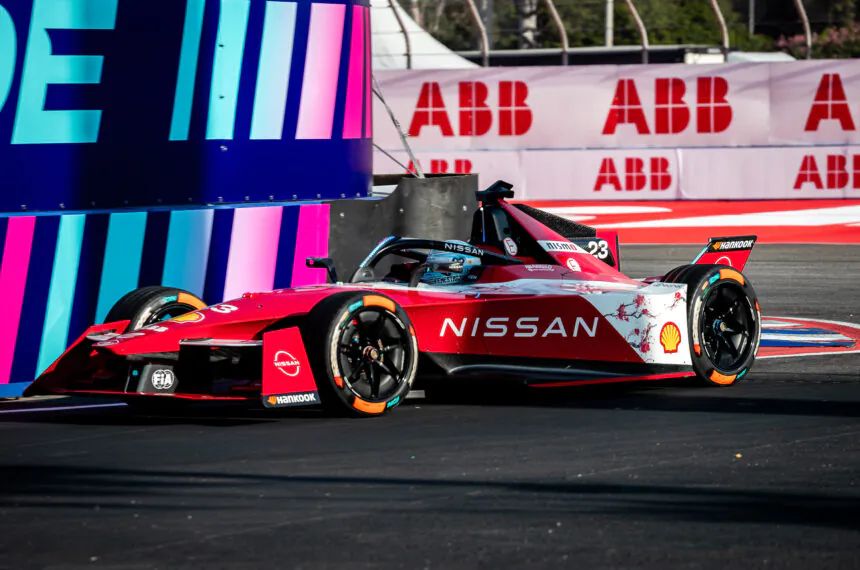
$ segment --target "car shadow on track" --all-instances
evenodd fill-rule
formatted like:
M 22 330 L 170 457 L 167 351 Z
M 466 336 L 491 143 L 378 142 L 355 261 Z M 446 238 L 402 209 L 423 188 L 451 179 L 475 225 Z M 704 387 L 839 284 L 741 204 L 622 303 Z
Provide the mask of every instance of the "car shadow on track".
M 650 383 L 623 384 L 561 388 L 534 388 L 507 386 L 502 389 L 473 386 L 468 389 L 428 391 L 430 404 L 560 408 L 651 411 L 666 412 L 696 412 L 742 414 L 764 414 L 794 416 L 844 417 L 851 418 L 860 417 L 860 401 L 795 398 L 732 396 L 733 387 L 691 387 L 689 383 L 654 382 Z M 860 397 L 860 386 L 851 386 L 851 392 L 844 392 L 847 397 Z
M 468 383 L 428 390 L 428 397 L 415 403 L 426 405 L 501 407 L 538 407 L 574 409 L 712 413 L 851 418 L 860 417 L 860 401 L 840 400 L 735 396 L 729 395 L 734 388 L 690 388 L 689 384 L 656 382 L 561 388 L 538 389 L 509 384 L 488 386 L 478 383 Z M 18 413 L 0 414 L 0 423 L 37 423 L 106 426 L 196 425 L 210 427 L 233 427 L 284 421 L 321 420 L 329 419 L 320 408 L 287 408 L 273 410 L 241 404 L 199 404 L 160 413 L 140 413 L 120 405 L 110 408 L 54 410 L 35 413 Z M 852 398 L 860 395 L 858 390 L 847 395 Z
M 817 493 L 782 492 L 707 486 L 630 484 L 577 481 L 515 481 L 472 479 L 436 479 L 428 477 L 314 476 L 165 469 L 144 470 L 52 465 L 0 465 L 0 507 L 62 507 L 91 512 L 94 501 L 101 505 L 102 513 L 107 509 L 161 512 L 192 509 L 209 511 L 272 508 L 284 516 L 315 509 L 391 511 L 410 510 L 442 512 L 464 516 L 545 514 L 616 515 L 662 520 L 677 524 L 678 520 L 744 523 L 765 523 L 850 529 L 860 528 L 856 513 L 860 507 L 860 498 Z M 429 500 L 415 502 L 417 494 Z M 267 501 L 256 500 L 264 492 Z

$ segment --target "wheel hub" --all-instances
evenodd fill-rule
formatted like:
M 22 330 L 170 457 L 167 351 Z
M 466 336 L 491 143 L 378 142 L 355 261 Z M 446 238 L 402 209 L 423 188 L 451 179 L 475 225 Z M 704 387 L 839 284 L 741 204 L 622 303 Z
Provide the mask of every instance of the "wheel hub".
M 399 389 L 405 379 L 404 372 L 411 365 L 410 342 L 409 331 L 395 316 L 386 311 L 374 308 L 362 308 L 352 314 L 339 341 L 340 352 L 339 359 L 340 372 L 345 384 L 358 397 L 371 402 L 383 401 Z
M 703 347 L 714 367 L 721 371 L 734 371 L 744 360 L 754 338 L 754 320 L 744 294 L 739 287 L 732 285 L 723 285 L 709 291 L 704 299 L 705 309 L 705 321 L 702 326 L 703 340 Z

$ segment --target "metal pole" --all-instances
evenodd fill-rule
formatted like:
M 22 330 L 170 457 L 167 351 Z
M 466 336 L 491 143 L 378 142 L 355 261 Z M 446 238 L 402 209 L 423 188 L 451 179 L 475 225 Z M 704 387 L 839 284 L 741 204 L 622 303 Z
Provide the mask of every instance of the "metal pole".
M 398 24 L 404 37 L 405 45 L 406 66 L 407 70 L 412 68 L 412 54 L 410 37 L 406 29 L 405 24 L 399 13 L 394 0 L 389 0 L 389 5 L 394 14 Z
M 639 14 L 634 5 L 633 0 L 625 0 L 628 8 L 635 22 L 641 38 L 642 52 L 642 63 L 647 64 L 648 62 L 648 55 L 649 43 L 647 30 Z
M 606 0 L 605 11 L 605 47 L 611 47 L 614 45 L 614 0 Z
M 726 23 L 720 7 L 717 0 L 710 0 L 710 4 L 719 24 L 722 38 L 722 44 L 721 48 L 724 58 L 727 58 L 729 47 L 729 36 Z
M 556 26 L 561 39 L 562 47 L 562 65 L 568 65 L 568 55 L 569 41 L 567 33 L 563 23 L 555 6 L 553 0 L 545 0 L 549 11 Z
M 480 37 L 482 60 L 482 67 L 489 67 L 489 55 L 488 38 L 486 29 L 481 19 L 480 14 L 473 0 L 466 0 L 475 24 L 478 28 Z
M 807 48 L 806 59 L 812 59 L 812 38 L 810 24 L 805 8 L 801 0 L 795 0 L 795 4 L 803 24 Z
M 488 30 L 488 44 L 489 49 L 492 49 L 492 44 L 494 39 L 493 29 L 494 31 L 494 0 L 481 0 L 480 10 L 482 21 L 486 30 Z
M 755 0 L 749 0 L 748 25 L 748 32 L 751 36 L 754 34 L 755 24 Z
M 419 178 L 426 178 L 419 163 L 407 141 L 407 136 L 403 130 L 393 111 L 387 103 L 382 92 L 381 86 L 375 76 L 372 76 L 372 86 L 373 94 L 377 96 L 384 106 L 398 134 L 402 144 L 407 154 L 415 169 L 415 172 L 409 171 Z M 403 165 L 380 147 L 374 143 L 374 146 L 400 165 Z M 408 171 L 408 167 L 403 167 Z

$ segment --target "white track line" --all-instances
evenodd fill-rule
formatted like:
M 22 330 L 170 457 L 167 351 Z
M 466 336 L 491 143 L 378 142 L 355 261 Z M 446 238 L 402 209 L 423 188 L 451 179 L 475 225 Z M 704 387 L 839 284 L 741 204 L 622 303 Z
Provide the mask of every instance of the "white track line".
M 817 334 L 813 335 L 799 334 L 785 334 L 762 332 L 761 339 L 770 341 L 821 342 L 830 342 L 853 341 L 854 339 L 841 334 L 837 332 L 833 332 L 829 334 Z
M 828 356 L 848 354 L 860 354 L 860 350 L 850 350 L 848 351 L 843 351 L 823 352 L 819 351 L 813 352 L 798 353 L 783 355 L 776 355 L 756 356 L 755 360 L 782 358 L 788 358 L 812 356 Z
M 671 208 L 650 206 L 622 206 L 573 206 L 545 207 L 540 209 L 552 214 L 562 216 L 596 215 L 619 214 L 638 214 L 671 212 Z
M 68 406 L 37 407 L 35 408 L 26 408 L 11 410 L 0 410 L 0 414 L 30 413 L 52 411 L 61 411 L 76 410 L 98 408 L 125 406 L 127 404 L 119 402 L 119 403 L 94 404 L 90 405 Z
M 845 326 L 851 328 L 860 329 L 860 324 L 828 320 L 806 317 L 777 316 L 770 315 L 762 317 L 762 321 L 769 319 L 779 319 L 794 320 L 814 323 L 817 322 Z

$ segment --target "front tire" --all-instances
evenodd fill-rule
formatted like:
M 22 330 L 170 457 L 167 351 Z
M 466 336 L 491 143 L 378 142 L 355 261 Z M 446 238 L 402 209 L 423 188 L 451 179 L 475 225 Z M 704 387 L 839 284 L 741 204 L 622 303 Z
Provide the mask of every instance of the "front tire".
M 135 330 L 206 307 L 204 302 L 189 292 L 177 288 L 157 286 L 148 286 L 131 291 L 116 302 L 105 319 L 106 323 L 126 320 L 130 321 L 127 331 Z
M 367 416 L 381 415 L 400 404 L 408 393 L 417 372 L 418 350 L 414 329 L 405 311 L 389 298 L 372 292 L 336 294 L 322 301 L 307 315 L 301 327 L 302 335 L 324 408 L 331 413 L 340 415 Z
M 748 278 L 734 268 L 722 265 L 687 265 L 672 270 L 662 279 L 666 282 L 687 284 L 688 320 L 688 336 L 693 367 L 699 379 L 709 385 L 726 386 L 734 384 L 747 374 L 753 363 L 760 344 L 761 332 L 761 320 L 759 306 L 755 292 Z
M 132 331 L 200 309 L 205 308 L 206 304 L 196 296 L 181 289 L 159 286 L 148 286 L 131 291 L 118 300 L 111 309 L 105 319 L 105 323 L 128 320 L 129 322 L 126 332 Z M 160 397 L 135 396 L 124 401 L 134 415 L 157 415 L 172 414 L 182 411 L 186 406 L 186 402 Z

